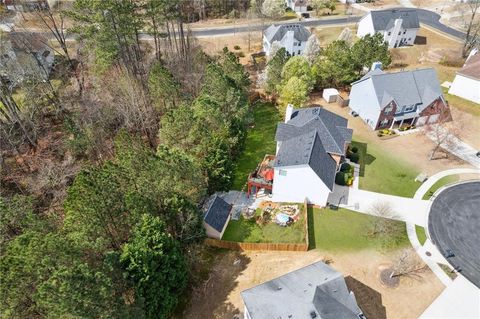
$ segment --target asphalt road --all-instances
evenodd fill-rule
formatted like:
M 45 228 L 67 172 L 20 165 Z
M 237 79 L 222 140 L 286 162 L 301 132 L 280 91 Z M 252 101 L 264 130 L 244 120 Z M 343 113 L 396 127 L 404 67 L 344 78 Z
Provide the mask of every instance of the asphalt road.
M 465 183 L 454 185 L 440 192 L 433 201 L 429 214 L 428 227 L 429 234 L 432 241 L 443 255 L 453 267 L 460 267 L 460 273 L 475 285 L 480 288 L 480 181 L 471 181 Z M 455 256 L 448 257 L 450 250 Z
M 192 34 L 197 37 L 227 36 L 250 31 L 261 31 L 269 26 L 269 24 L 259 24 L 255 25 L 236 25 L 228 27 L 196 28 L 192 28 Z M 447 26 L 439 22 L 440 16 L 439 14 L 423 9 L 416 9 L 420 22 L 448 35 L 455 37 L 462 40 L 466 37 L 465 33 Z M 344 25 L 356 23 L 360 20 L 362 16 L 353 15 L 345 17 L 335 18 L 312 19 L 300 21 L 287 21 L 279 22 L 278 24 L 298 23 L 308 27 L 330 26 L 337 25 Z M 48 38 L 54 38 L 49 32 L 34 30 L 25 30 L 17 29 L 16 32 L 32 32 L 41 34 Z M 138 37 L 142 40 L 148 41 L 153 40 L 153 37 L 146 33 L 141 33 Z M 74 35 L 71 34 L 67 36 L 67 40 L 74 41 L 75 39 Z
M 440 15 L 434 12 L 423 9 L 413 9 L 417 11 L 420 22 L 448 35 L 461 39 L 465 38 L 465 33 L 452 28 L 445 25 L 440 22 Z M 254 31 L 260 31 L 269 26 L 267 25 L 252 25 L 254 26 L 241 25 L 228 27 L 195 29 L 192 30 L 193 34 L 198 37 L 204 37 L 224 35 L 230 35 L 243 32 Z M 353 15 L 347 17 L 337 18 L 302 20 L 304 21 L 294 21 L 307 27 L 312 27 L 338 25 L 344 25 L 352 23 L 356 23 L 360 20 L 362 16 Z M 287 21 L 283 22 L 279 22 L 279 24 L 284 24 L 293 23 L 293 21 Z

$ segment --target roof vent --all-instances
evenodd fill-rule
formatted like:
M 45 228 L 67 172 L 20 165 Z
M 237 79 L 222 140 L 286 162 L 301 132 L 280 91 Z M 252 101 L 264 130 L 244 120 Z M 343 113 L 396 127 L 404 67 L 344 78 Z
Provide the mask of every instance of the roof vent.
M 312 318 L 316 318 L 317 317 L 317 313 L 315 311 L 311 311 L 310 313 L 310 317 Z
M 282 290 L 282 287 L 278 286 L 277 289 L 278 290 Z

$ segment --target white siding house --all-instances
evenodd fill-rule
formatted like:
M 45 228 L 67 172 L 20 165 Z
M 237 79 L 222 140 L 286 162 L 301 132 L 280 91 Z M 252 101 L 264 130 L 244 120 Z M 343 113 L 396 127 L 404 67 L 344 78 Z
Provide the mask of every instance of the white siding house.
M 307 12 L 307 0 L 285 0 L 286 5 L 289 9 L 290 8 L 297 13 L 303 13 Z
M 449 90 L 449 93 L 458 96 L 476 103 L 480 104 L 480 53 L 478 49 L 474 49 L 470 54 L 465 63 L 463 67 L 458 71 L 452 84 Z
M 420 27 L 418 16 L 416 11 L 411 9 L 391 9 L 385 10 L 372 11 L 363 17 L 358 24 L 357 37 L 363 37 L 368 34 L 373 36 L 375 33 L 379 33 L 383 35 L 384 39 L 388 44 L 390 48 L 394 48 L 404 46 L 413 45 L 418 31 Z
M 285 24 L 283 25 L 272 25 L 265 30 L 263 36 L 263 50 L 269 57 L 271 47 L 274 42 L 278 42 L 280 46 L 286 49 L 288 53 L 292 56 L 298 55 L 302 55 L 304 51 L 306 43 L 311 33 L 302 25 L 298 24 Z
M 303 202 L 306 198 L 309 203 L 321 206 L 326 206 L 329 194 L 333 191 L 335 176 L 340 163 L 344 157 L 347 145 L 351 142 L 352 130 L 347 128 L 347 120 L 318 106 L 294 110 L 290 104 L 286 112 L 285 122 L 278 124 L 276 133 L 277 149 L 274 164 L 274 175 L 272 193 L 272 201 L 285 202 Z

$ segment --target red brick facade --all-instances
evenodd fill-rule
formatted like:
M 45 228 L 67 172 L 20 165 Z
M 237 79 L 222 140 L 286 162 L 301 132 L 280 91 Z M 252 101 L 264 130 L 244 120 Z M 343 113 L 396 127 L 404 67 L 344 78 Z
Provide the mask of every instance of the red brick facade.
M 437 121 L 436 122 L 445 120 L 448 121 L 452 120 L 450 110 L 447 104 L 443 101 L 441 97 L 439 97 L 434 101 L 420 113 L 419 117 L 421 117 L 428 116 L 430 119 L 430 116 L 435 115 L 440 115 Z M 424 123 L 429 123 L 427 118 L 427 121 Z
M 394 114 L 396 113 L 397 107 L 396 103 L 392 100 L 390 103 L 385 106 L 380 114 L 376 125 L 375 130 L 377 130 L 390 127 L 394 118 Z M 381 123 L 385 120 L 387 120 L 388 121 L 383 124 Z M 386 110 L 390 108 L 392 108 L 390 110 Z

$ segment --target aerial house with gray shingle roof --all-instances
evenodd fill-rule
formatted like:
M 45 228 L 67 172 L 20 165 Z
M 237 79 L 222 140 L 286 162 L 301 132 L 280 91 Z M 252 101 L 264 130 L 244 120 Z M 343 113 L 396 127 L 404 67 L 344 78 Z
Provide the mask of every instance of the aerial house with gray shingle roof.
M 207 209 L 204 216 L 203 223 L 207 236 L 211 238 L 221 239 L 226 229 L 231 217 L 231 213 L 232 206 L 220 197 L 218 195 L 214 195 L 211 199 L 207 206 Z
M 390 48 L 394 48 L 404 46 L 413 45 L 418 31 L 420 27 L 419 19 L 415 9 L 402 9 L 392 9 L 372 11 L 370 12 L 361 19 L 358 24 L 357 35 L 359 37 L 363 37 L 368 34 L 373 36 L 375 33 L 379 33 L 383 35 L 384 39 L 388 44 Z
M 376 67 L 358 81 L 354 82 L 351 89 L 349 107 L 359 115 L 369 127 L 375 130 L 400 127 L 407 124 L 419 126 L 427 124 L 435 123 L 446 118 L 451 119 L 449 107 L 444 98 L 437 76 L 436 71 L 432 68 L 419 69 L 392 73 L 387 73 Z
M 320 106 L 315 106 L 307 108 L 295 109 L 290 104 L 286 111 L 285 122 L 278 123 L 275 139 L 277 143 L 276 155 L 272 160 L 273 173 L 272 201 L 283 202 L 302 202 L 306 199 L 309 203 L 321 206 L 326 206 L 328 197 L 333 189 L 336 173 L 346 154 L 346 150 L 352 138 L 352 130 L 348 128 L 346 119 L 326 110 Z
M 315 319 L 366 319 L 357 303 L 355 296 L 348 288 L 343 275 L 322 262 L 317 262 L 310 265 L 286 274 L 277 278 L 241 292 L 245 307 L 244 319 L 264 319 L 279 318 L 286 319 L 290 318 Z
M 281 47 L 285 48 L 288 53 L 292 56 L 298 55 L 302 55 L 304 51 L 306 43 L 311 34 L 303 25 L 299 24 L 284 24 L 280 25 L 272 25 L 265 30 L 263 34 L 263 49 L 266 55 L 269 56 L 271 51 L 271 47 L 274 42 L 278 42 Z

